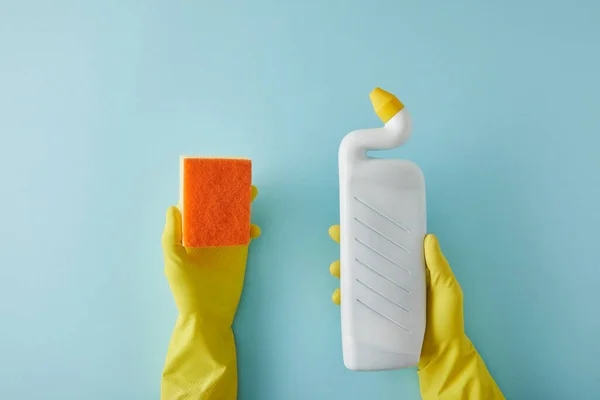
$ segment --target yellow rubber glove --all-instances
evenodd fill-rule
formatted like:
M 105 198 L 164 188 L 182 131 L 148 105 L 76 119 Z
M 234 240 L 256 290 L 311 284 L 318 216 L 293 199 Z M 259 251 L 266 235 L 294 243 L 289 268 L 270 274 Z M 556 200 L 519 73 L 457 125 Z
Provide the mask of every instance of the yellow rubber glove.
M 462 291 L 449 265 L 440 248 L 437 238 L 433 235 L 427 235 L 424 244 L 427 273 L 427 311 L 425 336 L 418 368 L 421 395 L 424 400 L 444 399 L 453 400 L 477 400 L 481 399 L 492 400 L 504 399 L 503 395 L 490 374 L 481 358 L 464 332 L 463 297 Z M 336 225 L 329 228 L 329 234 L 334 241 L 340 242 L 340 226 Z M 339 260 L 331 264 L 330 271 L 333 276 L 340 277 L 340 264 Z M 332 300 L 339 305 L 341 299 L 339 287 L 333 294 Z
M 233 399 L 237 398 L 237 371 L 236 352 L 232 325 L 243 287 L 248 252 L 248 246 L 243 246 L 189 249 L 182 247 L 182 223 L 180 211 L 175 206 L 167 210 L 166 223 L 162 239 L 165 264 L 165 271 L 179 314 L 168 350 L 161 385 L 161 400 Z M 260 235 L 260 229 L 252 224 L 250 236 L 254 239 Z M 257 189 L 252 186 L 252 200 L 256 197 Z

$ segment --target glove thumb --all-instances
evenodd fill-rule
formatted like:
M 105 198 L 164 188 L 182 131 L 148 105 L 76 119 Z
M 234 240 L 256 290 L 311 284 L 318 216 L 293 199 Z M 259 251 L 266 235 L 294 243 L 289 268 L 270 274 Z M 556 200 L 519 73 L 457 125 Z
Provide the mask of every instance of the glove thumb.
M 162 237 L 162 244 L 164 253 L 166 257 L 173 256 L 181 258 L 186 257 L 186 251 L 182 244 L 182 215 L 177 207 L 172 206 L 167 210 L 165 226 Z
M 430 280 L 433 287 L 443 286 L 448 287 L 458 284 L 448 262 L 442 252 L 438 240 L 436 236 L 432 234 L 429 234 L 425 236 L 424 244 L 425 262 L 430 275 Z

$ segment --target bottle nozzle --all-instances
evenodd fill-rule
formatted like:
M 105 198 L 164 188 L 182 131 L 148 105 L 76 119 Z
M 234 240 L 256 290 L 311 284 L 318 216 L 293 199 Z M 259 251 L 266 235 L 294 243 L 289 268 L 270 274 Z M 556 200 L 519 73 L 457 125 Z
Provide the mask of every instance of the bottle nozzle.
M 375 88 L 370 94 L 370 98 L 376 114 L 377 114 L 384 124 L 388 122 L 391 118 L 404 108 L 404 105 L 392 94 L 387 92 L 380 88 Z

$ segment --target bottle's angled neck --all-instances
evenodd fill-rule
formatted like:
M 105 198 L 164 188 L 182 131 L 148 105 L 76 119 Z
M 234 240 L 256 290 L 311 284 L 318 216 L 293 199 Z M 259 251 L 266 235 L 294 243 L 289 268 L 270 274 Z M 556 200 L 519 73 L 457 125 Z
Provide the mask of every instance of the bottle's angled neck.
M 411 120 L 410 115 L 406 109 L 403 109 L 393 116 L 382 128 L 378 128 L 359 130 L 351 132 L 344 138 L 340 147 L 340 162 L 350 162 L 366 158 L 366 152 L 372 150 L 386 150 L 395 148 L 401 146 L 410 137 L 411 129 Z

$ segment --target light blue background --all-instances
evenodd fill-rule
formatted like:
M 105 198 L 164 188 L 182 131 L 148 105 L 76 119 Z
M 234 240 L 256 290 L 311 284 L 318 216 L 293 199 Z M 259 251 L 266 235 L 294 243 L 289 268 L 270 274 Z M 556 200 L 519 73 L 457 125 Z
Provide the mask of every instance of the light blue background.
M 429 230 L 437 234 L 464 291 L 467 330 L 508 399 L 597 399 L 600 376 L 599 322 L 600 272 L 597 255 L 600 218 L 600 51 L 600 7 L 596 1 L 297 1 L 261 0 L 242 2 L 192 1 L 13 1 L 0 1 L 0 399 L 158 399 L 161 371 L 176 312 L 163 272 L 160 238 L 167 206 L 177 202 L 179 154 L 250 156 L 254 162 L 254 181 L 261 191 L 253 209 L 253 220 L 263 228 L 263 236 L 252 245 L 245 290 L 235 327 L 238 340 L 241 399 L 418 399 L 419 395 L 416 370 L 381 373 L 351 373 L 342 366 L 338 310 L 329 299 L 338 282 L 328 274 L 328 265 L 338 257 L 338 248 L 327 236 L 327 227 L 338 221 L 336 151 L 341 138 L 352 129 L 380 126 L 367 95 L 377 85 L 397 94 L 414 116 L 414 136 L 404 148 L 383 155 L 414 159 L 424 170 L 427 182 Z

